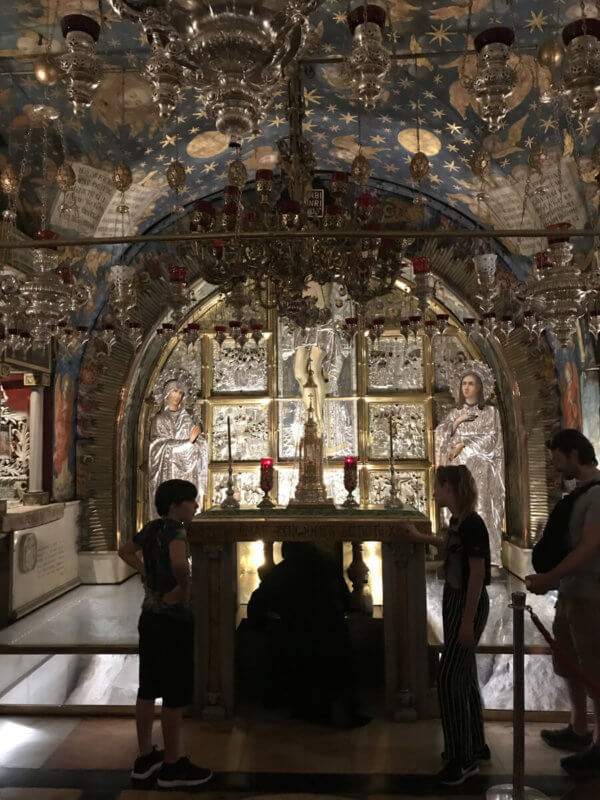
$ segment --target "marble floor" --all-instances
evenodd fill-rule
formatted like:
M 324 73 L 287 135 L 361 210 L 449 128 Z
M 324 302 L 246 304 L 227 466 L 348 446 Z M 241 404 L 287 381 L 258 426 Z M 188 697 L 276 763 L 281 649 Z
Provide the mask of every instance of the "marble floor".
M 361 729 L 342 731 L 306 723 L 235 720 L 208 723 L 189 719 L 185 721 L 184 748 L 193 760 L 211 767 L 216 776 L 201 794 L 212 800 L 317 800 L 321 797 L 330 800 L 382 800 L 444 797 L 483 798 L 488 787 L 509 780 L 512 756 L 512 730 L 509 723 L 488 723 L 486 728 L 493 761 L 458 792 L 441 791 L 433 778 L 440 766 L 441 732 L 438 720 L 401 724 L 378 720 Z M 163 793 L 130 785 L 128 774 L 136 754 L 134 720 L 121 718 L 14 717 L 0 717 L 0 799 L 60 800 L 121 798 L 128 800 L 157 797 Z M 540 724 L 526 725 L 526 763 L 527 783 L 543 791 L 548 797 L 569 800 L 596 800 L 600 795 L 599 782 L 576 786 L 559 768 L 560 753 L 544 746 L 539 737 Z M 192 796 L 184 792 L 171 792 L 175 798 Z M 154 738 L 160 743 L 160 729 L 157 721 Z
M 137 672 L 137 620 L 142 597 L 142 589 L 138 577 L 133 577 L 121 585 L 81 586 L 28 615 L 0 632 L 3 667 L 0 671 L 0 705 L 132 705 L 135 699 Z M 491 709 L 508 709 L 512 707 L 512 665 L 510 651 L 512 644 L 512 613 L 509 606 L 511 592 L 523 588 L 513 577 L 494 581 L 490 589 L 491 611 L 482 644 L 505 647 L 506 653 L 482 653 L 478 655 L 479 673 L 485 707 Z M 564 710 L 569 707 L 562 681 L 554 677 L 550 656 L 545 655 L 526 656 L 526 708 L 530 710 Z M 440 642 L 442 635 L 441 610 L 443 582 L 437 578 L 435 569 L 428 569 L 427 592 L 429 634 L 431 643 Z M 543 598 L 529 596 L 528 601 L 547 627 L 551 627 L 555 597 L 549 595 Z M 526 615 L 526 645 L 539 645 L 543 640 Z M 85 653 L 63 652 L 70 649 L 85 648 Z
M 137 625 L 143 593 L 139 577 L 135 576 L 120 585 L 81 585 L 0 631 L 0 647 L 26 647 L 85 646 L 122 648 L 127 647 L 137 647 Z

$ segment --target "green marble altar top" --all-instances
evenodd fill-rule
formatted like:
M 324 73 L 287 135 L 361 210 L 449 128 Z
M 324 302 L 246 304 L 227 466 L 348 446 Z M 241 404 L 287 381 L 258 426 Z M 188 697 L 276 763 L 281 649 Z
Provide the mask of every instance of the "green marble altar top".
M 420 512 L 410 507 L 405 507 L 401 509 L 392 509 L 378 508 L 374 509 L 356 508 L 348 508 L 337 506 L 309 507 L 294 506 L 290 507 L 276 507 L 272 509 L 245 508 L 237 509 L 223 509 L 219 507 L 214 507 L 203 512 L 195 517 L 194 521 L 216 516 L 231 517 L 269 518 L 304 517 L 327 517 L 356 519 L 361 518 L 388 520 L 402 518 L 417 518 L 425 520 L 429 519 Z

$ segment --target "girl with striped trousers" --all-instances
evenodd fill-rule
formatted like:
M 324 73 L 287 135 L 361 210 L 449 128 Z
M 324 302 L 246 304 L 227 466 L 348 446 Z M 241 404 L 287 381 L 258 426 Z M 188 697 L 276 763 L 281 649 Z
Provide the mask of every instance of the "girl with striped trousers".
M 434 492 L 437 505 L 448 508 L 452 514 L 446 543 L 445 582 L 443 596 L 443 615 L 444 645 L 438 671 L 438 696 L 445 742 L 445 750 L 442 756 L 448 762 L 437 776 L 444 785 L 459 785 L 479 770 L 478 761 L 490 759 L 489 749 L 485 743 L 482 705 L 477 673 L 475 650 L 485 628 L 489 611 L 489 600 L 486 587 L 490 582 L 490 549 L 488 532 L 482 518 L 474 511 L 477 501 L 477 489 L 472 475 L 464 465 L 440 467 L 436 470 Z M 420 534 L 413 525 L 403 525 L 404 531 L 414 540 L 439 547 L 440 541 L 437 537 Z

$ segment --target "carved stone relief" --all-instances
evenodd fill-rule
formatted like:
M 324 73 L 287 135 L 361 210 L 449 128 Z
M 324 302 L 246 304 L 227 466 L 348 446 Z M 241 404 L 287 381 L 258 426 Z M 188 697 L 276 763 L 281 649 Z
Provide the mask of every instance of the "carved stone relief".
M 220 347 L 216 341 L 212 339 L 213 361 L 212 393 L 267 393 L 267 355 L 266 346 L 263 341 L 257 346 L 253 342 L 247 343 L 242 350 L 233 341 L 228 339 Z
M 397 478 L 399 482 L 399 496 L 405 505 L 415 509 L 424 514 L 428 514 L 426 475 L 425 471 L 397 470 Z M 389 471 L 370 470 L 368 474 L 368 492 L 369 504 L 373 506 L 383 506 L 390 493 L 391 480 Z
M 420 404 L 397 404 L 368 403 L 369 434 L 369 458 L 376 459 L 389 459 L 390 452 L 389 445 L 389 420 L 391 415 L 393 421 L 394 457 L 398 459 L 426 459 L 426 443 L 425 438 L 426 426 L 424 406 Z
M 402 336 L 394 337 L 384 336 L 374 344 L 369 342 L 368 353 L 368 383 L 370 392 L 422 391 L 424 387 L 423 358 L 422 338 L 405 340 Z
M 212 439 L 212 450 L 211 457 L 213 461 L 224 461 L 228 460 L 227 419 L 230 418 L 231 424 L 232 456 L 233 460 L 237 461 L 258 460 L 269 453 L 269 440 L 268 409 L 267 405 L 254 405 L 222 406 L 213 406 Z

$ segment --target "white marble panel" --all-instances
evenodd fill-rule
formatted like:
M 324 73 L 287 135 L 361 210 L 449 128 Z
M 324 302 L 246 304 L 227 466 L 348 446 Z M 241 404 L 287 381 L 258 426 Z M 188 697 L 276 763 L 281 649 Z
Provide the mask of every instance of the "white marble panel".
M 78 501 L 64 504 L 64 515 L 61 519 L 22 531 L 15 531 L 12 570 L 13 577 L 11 602 L 13 610 L 18 611 L 21 607 L 33 603 L 40 598 L 68 585 L 72 586 L 73 582 L 78 580 L 79 569 L 77 547 L 79 532 L 78 522 L 80 505 Z

